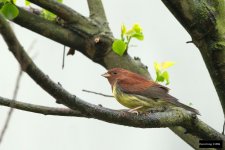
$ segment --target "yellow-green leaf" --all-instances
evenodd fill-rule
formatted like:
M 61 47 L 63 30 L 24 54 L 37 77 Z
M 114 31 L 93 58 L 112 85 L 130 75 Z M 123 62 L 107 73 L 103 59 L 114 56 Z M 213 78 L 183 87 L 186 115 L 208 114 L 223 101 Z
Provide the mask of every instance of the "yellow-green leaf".
M 164 70 L 168 68 L 168 67 L 172 67 L 170 66 L 174 65 L 174 62 L 167 61 L 167 62 L 160 63 L 156 62 L 154 62 L 154 66 L 156 73 L 156 82 L 166 82 L 166 84 L 167 86 L 170 82 L 169 77 L 169 73 L 166 71 Z
M 158 62 L 154 62 L 154 67 L 157 73 L 159 70 L 161 70 L 160 64 Z
M 144 35 L 141 33 L 136 33 L 131 36 L 141 41 L 144 40 Z
M 30 5 L 30 2 L 26 0 L 25 1 L 25 5 L 28 6 Z
M 132 30 L 133 30 L 137 33 L 141 33 L 142 31 L 142 29 L 140 25 L 136 23 L 136 24 L 133 25 Z
M 124 35 L 125 35 L 126 31 L 127 30 L 125 25 L 123 24 L 122 23 L 121 30 L 121 34 Z
M 167 61 L 162 63 L 161 62 L 162 69 L 166 69 L 174 65 L 176 63 L 171 61 Z
M 127 36 L 131 36 L 136 33 L 135 32 L 133 29 L 129 29 L 130 30 L 127 30 L 126 34 Z

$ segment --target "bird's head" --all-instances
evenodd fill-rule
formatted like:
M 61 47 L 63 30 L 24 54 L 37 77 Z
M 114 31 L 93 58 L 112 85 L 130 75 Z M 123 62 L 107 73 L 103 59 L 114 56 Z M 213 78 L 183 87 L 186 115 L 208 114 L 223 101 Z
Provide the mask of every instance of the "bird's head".
M 127 70 L 120 68 L 114 68 L 109 70 L 105 73 L 101 75 L 106 78 L 107 78 L 111 85 L 112 85 L 117 81 L 122 80 L 126 78 L 126 74 L 127 74 L 131 73 Z
M 107 78 L 111 85 L 113 86 L 115 82 L 132 83 L 130 84 L 135 83 L 138 81 L 136 80 L 141 81 L 147 81 L 144 77 L 130 71 L 120 68 L 115 68 L 108 70 L 105 74 L 101 75 L 106 78 Z

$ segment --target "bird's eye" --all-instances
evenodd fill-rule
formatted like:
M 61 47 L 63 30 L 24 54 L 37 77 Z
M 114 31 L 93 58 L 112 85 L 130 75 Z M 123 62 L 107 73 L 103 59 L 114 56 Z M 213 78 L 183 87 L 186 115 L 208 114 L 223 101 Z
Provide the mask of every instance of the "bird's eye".
M 116 73 L 118 72 L 113 72 L 114 75 L 118 74 Z

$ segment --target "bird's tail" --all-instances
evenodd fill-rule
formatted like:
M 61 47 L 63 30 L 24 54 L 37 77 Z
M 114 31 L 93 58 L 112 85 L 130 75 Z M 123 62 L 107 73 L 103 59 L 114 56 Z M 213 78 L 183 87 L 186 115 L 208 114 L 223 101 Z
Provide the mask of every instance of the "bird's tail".
M 183 108 L 188 111 L 190 111 L 198 115 L 200 115 L 200 112 L 198 110 L 186 105 L 179 102 L 177 102 L 176 105 Z

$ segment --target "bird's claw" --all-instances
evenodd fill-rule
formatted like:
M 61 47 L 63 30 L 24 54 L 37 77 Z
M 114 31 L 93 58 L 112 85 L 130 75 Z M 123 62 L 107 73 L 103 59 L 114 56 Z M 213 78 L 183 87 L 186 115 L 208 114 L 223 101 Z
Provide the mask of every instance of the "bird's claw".
M 137 115 L 140 113 L 136 110 L 130 109 L 128 111 L 129 113 L 133 113 Z
M 139 106 L 132 109 L 129 109 L 128 112 L 132 113 L 136 113 L 138 116 L 139 112 L 137 110 L 141 108 L 143 108 L 143 106 Z

